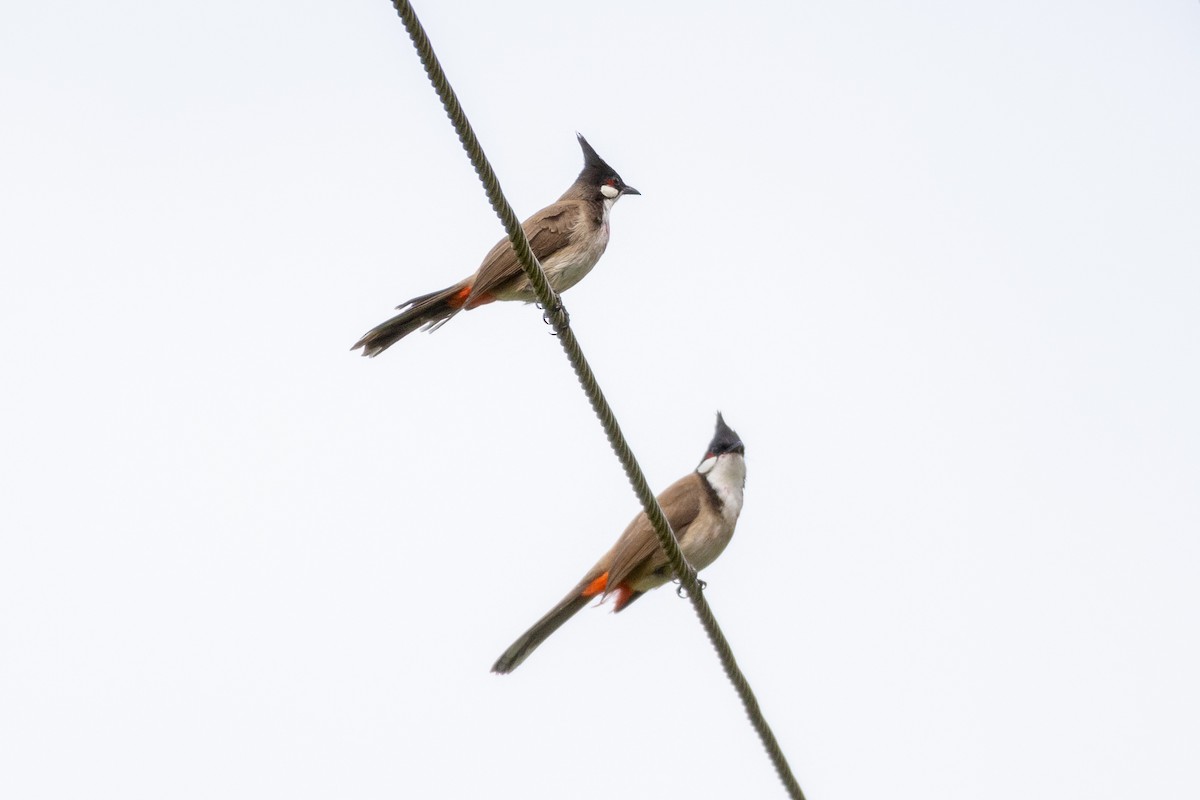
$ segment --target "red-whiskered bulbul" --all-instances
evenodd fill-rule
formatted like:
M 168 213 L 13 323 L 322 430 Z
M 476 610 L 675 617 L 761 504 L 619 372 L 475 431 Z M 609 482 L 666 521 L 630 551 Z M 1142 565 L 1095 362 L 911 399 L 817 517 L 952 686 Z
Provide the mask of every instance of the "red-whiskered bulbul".
M 609 211 L 621 196 L 641 194 L 638 190 L 626 184 L 613 168 L 604 161 L 581 135 L 576 134 L 584 156 L 584 167 L 575 181 L 555 203 L 537 212 L 522 224 L 533 253 L 542 265 L 552 289 L 560 293 L 574 286 L 593 268 L 605 251 L 609 238 Z M 351 349 L 361 348 L 364 356 L 373 357 L 418 328 L 435 330 L 461 310 L 474 308 L 497 300 L 533 302 L 536 298 L 507 237 L 493 247 L 473 275 L 443 290 L 413 298 L 397 307 L 402 312 L 369 331 Z
M 744 444 L 718 413 L 715 433 L 702 460 L 695 471 L 670 486 L 657 499 L 688 562 L 697 570 L 705 568 L 719 556 L 731 540 L 742 507 L 745 478 Z M 559 603 L 514 642 L 491 668 L 494 673 L 509 673 L 522 663 L 533 650 L 597 595 L 603 599 L 615 594 L 614 612 L 619 612 L 647 591 L 667 583 L 673 577 L 671 567 L 645 512 L 632 521 L 615 544 Z

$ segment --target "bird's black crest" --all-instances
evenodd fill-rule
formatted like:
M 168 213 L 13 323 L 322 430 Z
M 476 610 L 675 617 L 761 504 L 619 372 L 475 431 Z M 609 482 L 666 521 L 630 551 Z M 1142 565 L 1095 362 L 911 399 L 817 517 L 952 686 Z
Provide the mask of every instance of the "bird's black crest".
M 619 177 L 618 173 L 606 162 L 598 154 L 587 141 L 583 135 L 577 133 L 577 137 L 584 156 L 584 167 L 580 174 L 580 178 L 591 184 L 598 184 L 610 177 Z
M 744 452 L 744 446 L 738 434 L 725 423 L 722 414 L 718 411 L 715 434 L 707 450 L 708 455 L 718 455 L 729 452 Z

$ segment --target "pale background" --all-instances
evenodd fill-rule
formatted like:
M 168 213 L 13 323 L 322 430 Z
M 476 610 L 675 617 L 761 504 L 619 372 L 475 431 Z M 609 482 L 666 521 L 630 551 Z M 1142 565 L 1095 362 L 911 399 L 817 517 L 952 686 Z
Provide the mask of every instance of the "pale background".
M 576 330 L 654 486 L 662 488 L 697 464 L 719 407 L 746 441 L 749 476 L 742 524 L 724 558 L 706 572 L 710 600 L 811 800 L 887 798 L 1194 798 L 1200 794 L 1200 587 L 1200 2 L 696 2 L 444 2 L 417 8 L 519 215 L 555 199 L 580 169 L 576 129 L 643 194 L 614 209 L 612 246 L 594 273 L 566 297 Z M 509 678 L 489 675 L 491 661 L 578 578 L 632 517 L 637 505 L 556 343 L 533 306 L 487 306 L 368 362 L 347 349 L 397 303 L 466 276 L 502 232 L 387 2 L 221 2 L 5 3 L 0 34 L 0 335 L 3 343 L 0 444 L 0 792 L 7 798 L 776 798 L 783 793 L 689 606 L 665 588 L 619 616 L 588 608 Z

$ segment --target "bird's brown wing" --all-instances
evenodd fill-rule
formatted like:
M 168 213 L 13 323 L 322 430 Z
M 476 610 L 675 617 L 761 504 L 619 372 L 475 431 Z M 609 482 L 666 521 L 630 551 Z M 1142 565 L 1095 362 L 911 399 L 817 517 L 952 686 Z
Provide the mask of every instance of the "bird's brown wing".
M 612 560 L 608 567 L 607 591 L 611 591 L 631 577 L 637 579 L 664 567 L 669 570 L 666 555 L 661 548 L 653 527 L 644 511 L 631 522 L 612 550 Z M 658 501 L 677 538 L 681 540 L 687 528 L 700 513 L 703 488 L 694 483 L 704 478 L 693 472 L 673 484 L 658 496 Z
M 533 253 L 542 262 L 569 244 L 571 231 L 581 212 L 577 203 L 567 202 L 558 202 L 541 210 L 523 223 L 523 228 Z M 496 244 L 485 257 L 475 277 L 466 305 L 470 306 L 473 299 L 486 294 L 510 289 L 525 279 L 514 249 L 506 237 Z

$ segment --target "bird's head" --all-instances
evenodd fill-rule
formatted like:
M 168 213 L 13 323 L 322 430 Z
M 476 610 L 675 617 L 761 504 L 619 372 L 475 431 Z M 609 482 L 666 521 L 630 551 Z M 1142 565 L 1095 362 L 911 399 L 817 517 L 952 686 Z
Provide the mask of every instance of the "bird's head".
M 582 134 L 576 134 L 584 156 L 584 167 L 576 182 L 585 185 L 589 190 L 597 192 L 601 198 L 611 204 L 624 195 L 640 195 L 640 191 L 625 183 L 618 173 L 600 157 L 587 141 Z

